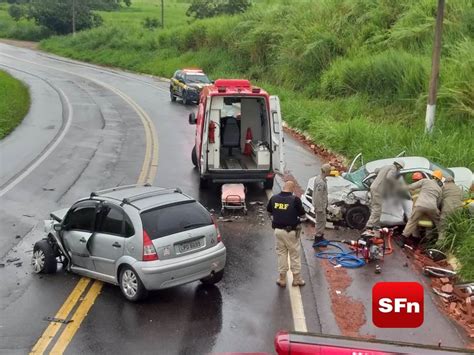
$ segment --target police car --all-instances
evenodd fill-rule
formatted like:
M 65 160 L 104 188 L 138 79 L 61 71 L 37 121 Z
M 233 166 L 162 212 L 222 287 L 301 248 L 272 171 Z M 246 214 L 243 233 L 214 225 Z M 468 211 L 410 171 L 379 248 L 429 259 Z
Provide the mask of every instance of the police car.
M 200 93 L 203 87 L 212 84 L 212 83 L 206 75 L 201 69 L 184 69 L 176 71 L 170 81 L 170 97 L 172 102 L 175 102 L 178 97 L 182 99 L 183 104 L 196 103 L 198 102 Z

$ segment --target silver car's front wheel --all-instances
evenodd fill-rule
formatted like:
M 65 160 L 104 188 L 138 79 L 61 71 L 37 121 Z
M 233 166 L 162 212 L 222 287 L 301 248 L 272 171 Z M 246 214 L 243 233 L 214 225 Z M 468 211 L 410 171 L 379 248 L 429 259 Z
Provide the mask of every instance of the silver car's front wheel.
M 121 271 L 120 276 L 120 287 L 123 294 L 128 300 L 133 301 L 137 301 L 142 298 L 146 295 L 146 290 L 136 272 L 129 266 L 125 266 Z
M 43 251 L 41 250 L 37 250 L 33 253 L 32 260 L 32 266 L 35 273 L 40 273 L 43 271 L 45 263 L 45 255 Z
M 56 254 L 51 244 L 45 238 L 35 243 L 33 250 L 33 253 L 31 263 L 34 273 L 54 273 L 57 269 L 57 265 Z

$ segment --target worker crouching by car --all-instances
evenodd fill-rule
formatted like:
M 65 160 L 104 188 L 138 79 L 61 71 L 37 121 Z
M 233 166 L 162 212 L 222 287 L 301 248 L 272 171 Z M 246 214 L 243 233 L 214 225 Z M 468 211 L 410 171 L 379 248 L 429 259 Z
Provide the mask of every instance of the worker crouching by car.
M 315 213 L 315 227 L 316 231 L 314 239 L 313 247 L 317 247 L 319 243 L 325 240 L 324 235 L 326 223 L 326 214 L 328 203 L 328 199 L 327 176 L 329 176 L 332 168 L 329 164 L 323 164 L 321 167 L 321 174 L 315 177 L 313 190 L 312 201 L 314 207 Z
M 403 247 L 408 237 L 417 236 L 417 230 L 419 221 L 424 217 L 429 218 L 438 230 L 440 219 L 440 212 L 439 207 L 441 203 L 442 191 L 442 175 L 441 171 L 438 170 L 433 173 L 433 179 L 426 179 L 423 174 L 417 172 L 413 174 L 412 178 L 415 182 L 407 186 L 408 190 L 413 191 L 419 189 L 419 194 L 417 198 L 411 215 L 402 233 L 401 240 L 400 242 Z
M 293 275 L 292 286 L 304 286 L 305 282 L 301 276 L 301 262 L 300 251 L 301 249 L 300 236 L 301 231 L 299 218 L 304 216 L 305 212 L 301 200 L 293 194 L 295 186 L 293 182 L 290 181 L 285 183 L 282 192 L 271 197 L 266 210 L 272 215 L 272 227 L 274 231 L 276 242 L 277 260 L 279 276 L 277 283 L 280 287 L 286 287 L 286 277 L 289 267 Z M 290 267 L 288 264 L 288 257 L 290 260 Z
M 395 193 L 400 170 L 404 168 L 404 161 L 398 160 L 391 165 L 382 166 L 377 172 L 376 170 L 377 175 L 370 187 L 370 207 L 371 213 L 368 221 L 365 228 L 371 229 L 380 227 L 380 220 L 382 212 L 382 206 L 384 199 L 389 195 Z
M 445 232 L 447 225 L 447 220 L 449 216 L 461 208 L 463 204 L 463 193 L 461 189 L 454 183 L 454 178 L 448 175 L 445 179 L 442 189 L 442 201 L 441 205 L 440 226 L 439 240 L 443 240 L 445 236 Z

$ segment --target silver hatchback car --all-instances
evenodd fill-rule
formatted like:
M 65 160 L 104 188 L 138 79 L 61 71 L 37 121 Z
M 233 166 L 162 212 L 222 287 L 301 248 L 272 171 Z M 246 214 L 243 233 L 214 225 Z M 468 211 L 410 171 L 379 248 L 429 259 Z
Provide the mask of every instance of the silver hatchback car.
M 226 258 L 226 249 L 222 242 L 221 235 L 210 214 L 199 202 L 184 194 L 178 189 L 166 189 L 154 187 L 133 185 L 118 187 L 91 193 L 90 197 L 79 200 L 69 208 L 51 213 L 51 219 L 45 221 L 45 237 L 34 245 L 32 261 L 33 270 L 37 273 L 52 273 L 56 271 L 58 262 L 62 262 L 67 270 L 86 276 L 119 285 L 125 298 L 131 301 L 136 301 L 145 297 L 148 291 L 167 288 L 199 280 L 205 284 L 214 284 L 222 280 Z

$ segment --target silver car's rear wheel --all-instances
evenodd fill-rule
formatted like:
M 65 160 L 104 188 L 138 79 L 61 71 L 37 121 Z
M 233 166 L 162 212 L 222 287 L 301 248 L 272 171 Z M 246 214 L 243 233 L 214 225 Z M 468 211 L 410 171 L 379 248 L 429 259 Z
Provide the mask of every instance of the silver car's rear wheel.
M 130 301 L 137 301 L 145 297 L 147 292 L 139 277 L 135 271 L 130 266 L 126 266 L 122 268 L 120 275 L 120 287 L 123 295 Z

